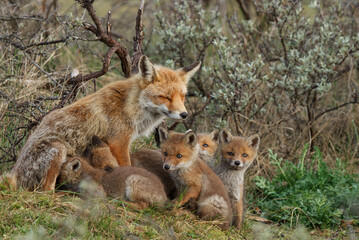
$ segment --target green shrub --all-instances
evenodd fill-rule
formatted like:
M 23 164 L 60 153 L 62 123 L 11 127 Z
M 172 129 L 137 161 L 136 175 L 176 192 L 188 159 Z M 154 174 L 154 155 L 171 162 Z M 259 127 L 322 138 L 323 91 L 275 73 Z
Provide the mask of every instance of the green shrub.
M 348 216 L 347 210 L 354 201 L 358 201 L 359 191 L 359 180 L 358 175 L 347 173 L 341 161 L 337 159 L 336 168 L 331 168 L 323 161 L 321 151 L 315 147 L 315 153 L 312 158 L 308 168 L 305 168 L 304 159 L 309 145 L 306 145 L 298 164 L 291 162 L 284 161 L 269 149 L 269 155 L 271 159 L 271 164 L 275 166 L 276 175 L 270 180 L 258 175 L 255 179 L 257 199 L 256 205 L 260 208 L 264 216 L 271 220 L 290 224 L 290 227 L 299 223 L 309 227 L 320 227 L 318 228 L 332 227 L 339 224 L 341 219 L 354 216 Z

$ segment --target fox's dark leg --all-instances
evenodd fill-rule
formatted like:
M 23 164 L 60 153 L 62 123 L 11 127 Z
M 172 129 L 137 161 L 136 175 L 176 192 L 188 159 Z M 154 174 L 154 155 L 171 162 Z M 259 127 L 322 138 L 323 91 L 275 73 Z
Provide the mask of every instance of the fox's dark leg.
M 56 142 L 51 144 L 51 147 L 55 148 L 59 151 L 58 152 L 53 158 L 51 161 L 50 166 L 47 172 L 45 179 L 43 179 L 43 183 L 41 189 L 44 191 L 53 191 L 55 190 L 55 186 L 56 180 L 58 176 L 60 173 L 62 164 L 66 161 L 66 149 L 64 145 L 60 143 Z

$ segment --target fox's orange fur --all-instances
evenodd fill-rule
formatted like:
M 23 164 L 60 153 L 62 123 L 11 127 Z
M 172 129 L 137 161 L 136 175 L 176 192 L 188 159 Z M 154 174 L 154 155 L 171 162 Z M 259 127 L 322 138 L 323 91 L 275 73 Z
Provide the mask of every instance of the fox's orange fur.
M 144 149 L 130 154 L 131 158 L 131 164 L 134 166 L 143 168 L 159 177 L 164 186 L 167 195 L 171 200 L 178 196 L 178 191 L 175 183 L 173 179 L 169 173 L 163 169 L 162 155 L 160 150 L 154 150 Z
M 178 193 L 174 181 L 168 172 L 163 169 L 162 156 L 160 150 L 154 150 L 144 149 L 130 154 L 131 162 L 131 166 L 142 168 L 156 175 L 160 179 L 164 186 L 167 196 L 171 199 L 175 198 Z M 119 166 L 116 160 L 112 154 L 107 144 L 101 140 L 97 136 L 93 136 L 91 145 L 85 150 L 84 157 L 94 168 L 111 172 L 114 168 Z
M 103 170 L 111 172 L 115 167 L 119 167 L 119 165 L 116 159 L 113 155 L 110 148 L 107 143 L 106 143 L 96 136 L 94 136 L 93 135 L 91 144 L 87 147 L 83 155 L 83 156 L 94 168 Z
M 244 193 L 245 187 L 244 176 L 245 172 L 252 163 L 256 157 L 260 141 L 260 137 L 256 134 L 247 138 L 232 136 L 230 132 L 226 129 L 223 129 L 220 133 L 220 148 L 219 148 L 221 159 L 219 165 L 215 167 L 215 171 L 223 182 L 228 192 L 230 198 L 234 216 L 232 221 L 239 230 L 244 220 Z
M 199 156 L 207 165 L 213 169 L 214 166 L 216 161 L 216 156 L 219 144 L 219 130 L 215 130 L 209 134 L 203 133 L 198 134 L 198 140 L 200 149 L 199 150 Z
M 210 220 L 221 219 L 220 227 L 227 229 L 231 220 L 231 207 L 228 195 L 223 184 L 216 174 L 198 157 L 198 150 L 199 148 L 196 134 L 194 132 L 190 131 L 183 134 L 171 132 L 167 132 L 164 128 L 160 127 L 159 129 L 162 155 L 164 164 L 163 166 L 165 170 L 169 171 L 178 185 L 178 188 L 185 191 L 182 199 L 179 204 L 181 206 L 188 202 L 191 204 L 192 200 L 195 200 L 197 205 L 197 213 L 200 218 Z
M 139 62 L 139 73 L 126 80 L 113 83 L 104 87 L 97 92 L 83 98 L 64 108 L 56 110 L 48 114 L 42 121 L 26 142 L 12 171 L 12 176 L 16 181 L 16 186 L 31 190 L 38 188 L 45 190 L 53 190 L 58 175 L 62 164 L 66 161 L 66 156 L 78 156 L 83 152 L 92 136 L 96 135 L 107 142 L 119 165 L 124 166 L 130 165 L 129 147 L 132 141 L 138 137 L 149 134 L 166 116 L 176 119 L 182 119 L 186 117 L 187 113 L 184 102 L 187 89 L 186 85 L 191 76 L 198 70 L 200 62 L 177 70 L 173 70 L 152 64 L 147 57 L 142 57 Z
M 141 167 L 153 173 L 160 178 L 164 185 L 167 196 L 171 199 L 175 198 L 179 194 L 174 181 L 169 173 L 163 169 L 162 155 L 160 150 L 154 150 L 144 149 L 130 154 L 131 158 L 131 164 L 134 166 Z M 207 165 L 211 165 L 214 163 L 217 150 L 219 142 L 219 132 L 220 131 L 216 130 L 208 134 L 204 133 L 198 134 L 199 150 L 199 156 Z
M 115 167 L 112 172 L 108 172 L 93 168 L 85 159 L 78 157 L 70 157 L 62 166 L 58 181 L 66 190 L 70 190 L 84 194 L 90 194 L 92 193 L 83 192 L 80 185 L 83 180 L 87 180 L 88 184 L 95 185 L 95 190 L 101 194 L 108 197 L 117 198 L 128 202 L 131 207 L 143 209 L 153 204 L 163 204 L 168 200 L 161 182 L 155 175 L 143 169 L 131 166 L 121 167 Z

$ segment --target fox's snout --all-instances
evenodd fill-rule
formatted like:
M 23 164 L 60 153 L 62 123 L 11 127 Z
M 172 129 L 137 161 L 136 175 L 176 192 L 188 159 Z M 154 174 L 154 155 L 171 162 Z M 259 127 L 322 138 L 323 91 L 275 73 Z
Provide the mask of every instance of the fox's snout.
M 170 170 L 170 165 L 165 163 L 163 166 L 164 169 L 166 170 Z
M 236 169 L 240 169 L 244 167 L 245 165 L 243 161 L 237 160 L 229 160 L 229 164 L 232 168 Z
M 176 169 L 176 166 L 172 165 L 173 164 L 164 163 L 163 165 L 163 169 L 167 171 L 172 171 Z
M 180 115 L 182 118 L 183 119 L 187 118 L 188 114 L 187 112 L 184 112 L 180 113 Z

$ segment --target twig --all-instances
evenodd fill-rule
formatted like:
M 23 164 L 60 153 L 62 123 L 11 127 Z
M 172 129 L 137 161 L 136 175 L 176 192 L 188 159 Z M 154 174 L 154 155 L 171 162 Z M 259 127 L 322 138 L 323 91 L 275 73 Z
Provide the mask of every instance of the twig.
M 75 0 L 81 4 L 81 6 L 87 10 L 91 18 L 95 24 L 95 26 L 89 23 L 85 23 L 83 24 L 86 30 L 88 30 L 94 33 L 98 38 L 98 40 L 106 44 L 107 46 L 112 47 L 117 47 L 116 52 L 117 56 L 120 58 L 121 62 L 122 70 L 126 78 L 131 76 L 131 60 L 126 47 L 121 44 L 114 39 L 113 39 L 111 34 L 109 34 L 105 33 L 102 26 L 100 21 L 96 15 L 93 6 L 92 7 L 93 0 Z M 109 27 L 109 18 L 107 22 L 108 24 Z M 110 14 L 107 16 L 110 17 Z
M 136 24 L 135 28 L 136 34 L 133 39 L 134 40 L 134 44 L 133 47 L 134 53 L 132 57 L 132 73 L 134 73 L 138 72 L 138 63 L 140 58 L 143 54 L 143 49 L 142 51 L 143 45 L 143 25 L 142 18 L 145 1 L 146 0 L 142 0 L 140 7 L 138 10 L 137 16 L 136 19 Z
M 25 46 L 15 43 L 11 43 L 11 45 L 17 48 L 18 48 L 23 51 L 28 49 L 28 48 L 40 46 L 47 45 L 62 43 L 64 43 L 68 40 L 69 40 L 70 37 L 67 37 L 62 39 L 51 41 L 47 41 L 39 43 L 31 44 L 27 46 Z
M 5 21 L 22 20 L 27 20 L 42 21 L 40 22 L 45 21 L 51 21 L 46 19 L 43 17 L 38 15 L 26 16 L 14 16 L 4 15 L 0 15 L 0 19 L 1 21 Z
M 118 50 L 119 46 L 114 46 L 110 48 L 104 60 L 103 61 L 103 68 L 100 70 L 96 72 L 90 73 L 83 76 L 84 75 L 79 75 L 68 80 L 67 82 L 72 84 L 76 84 L 82 82 L 87 81 L 94 78 L 97 78 L 103 75 L 108 71 L 111 59 L 113 54 Z
M 338 109 L 346 106 L 352 104 L 359 104 L 359 101 L 355 98 L 357 97 L 355 97 L 354 101 L 344 103 L 340 105 L 326 110 L 316 116 L 314 120 L 316 121 L 318 119 L 325 114 L 330 112 L 333 111 L 338 110 Z

